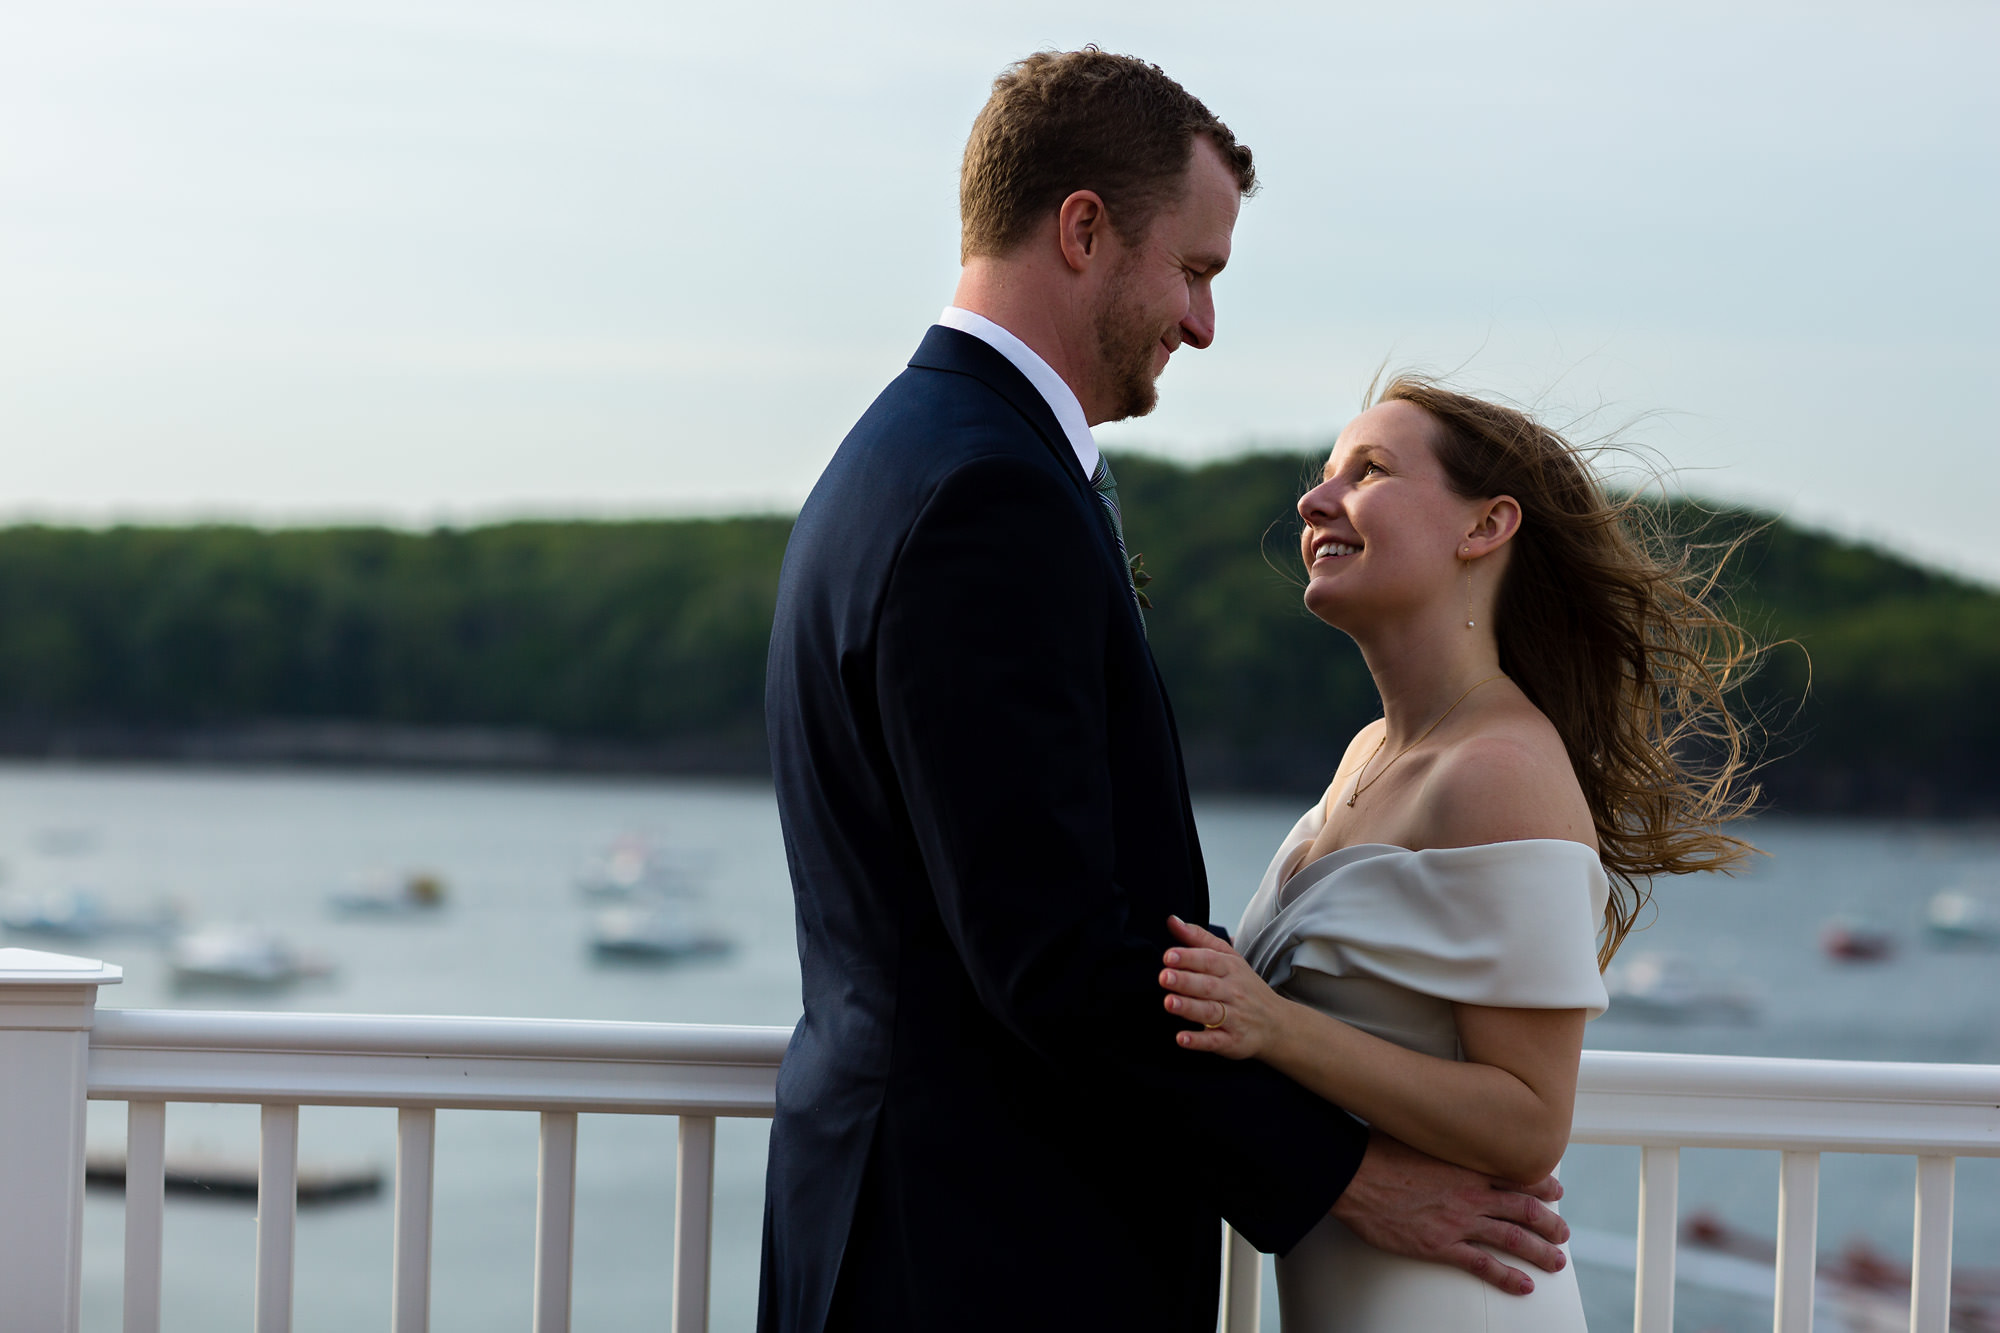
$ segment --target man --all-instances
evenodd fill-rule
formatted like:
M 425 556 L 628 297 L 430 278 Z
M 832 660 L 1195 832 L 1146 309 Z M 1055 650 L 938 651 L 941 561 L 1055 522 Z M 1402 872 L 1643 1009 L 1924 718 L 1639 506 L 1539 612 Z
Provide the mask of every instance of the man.
M 1465 1241 L 1491 1241 L 1554 1269 L 1560 1254 L 1520 1223 L 1558 1240 L 1566 1233 L 1536 1202 L 1382 1139 L 1260 1064 L 1199 1058 L 1178 1048 L 1157 980 L 1170 914 L 1205 921 L 1208 894 L 1168 702 L 1148 651 L 1114 495 L 1088 427 L 1151 410 L 1157 377 L 1175 352 L 1213 339 L 1212 281 L 1225 268 L 1240 200 L 1254 185 L 1251 155 L 1202 105 L 1150 64 L 1092 51 L 1035 55 L 1004 72 L 972 131 L 962 170 L 963 272 L 953 305 L 843 443 L 802 511 L 786 555 L 769 663 L 766 716 L 795 898 L 806 1008 L 781 1071 L 769 1161 L 760 1325 L 765 1332 L 1213 1328 L 1220 1215 L 1263 1249 L 1284 1252 L 1331 1209 L 1376 1244 L 1519 1278 Z

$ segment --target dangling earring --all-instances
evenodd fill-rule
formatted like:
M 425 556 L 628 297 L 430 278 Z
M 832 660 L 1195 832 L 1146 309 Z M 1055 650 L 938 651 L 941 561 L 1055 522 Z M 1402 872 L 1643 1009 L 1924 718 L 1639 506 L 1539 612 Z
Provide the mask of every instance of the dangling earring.
M 1475 628 L 1475 622 L 1473 618 L 1473 596 L 1472 561 L 1469 555 L 1469 548 L 1464 548 L 1461 555 L 1465 557 L 1465 566 L 1467 574 L 1466 613 L 1467 611 L 1466 629 L 1471 630 Z

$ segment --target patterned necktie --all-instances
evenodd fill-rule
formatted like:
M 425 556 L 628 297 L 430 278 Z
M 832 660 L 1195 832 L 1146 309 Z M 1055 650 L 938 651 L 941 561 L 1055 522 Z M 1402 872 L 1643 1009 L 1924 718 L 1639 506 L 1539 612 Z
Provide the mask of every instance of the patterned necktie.
M 1121 571 L 1125 576 L 1128 589 L 1134 600 L 1135 608 L 1139 607 L 1138 592 L 1131 575 L 1131 568 L 1122 530 L 1122 516 L 1117 497 L 1117 487 L 1107 459 L 1100 453 L 1096 467 L 1090 479 L 1090 483 L 1095 493 L 1116 546 Z M 1144 627 L 1144 616 L 1141 610 L 1141 622 Z

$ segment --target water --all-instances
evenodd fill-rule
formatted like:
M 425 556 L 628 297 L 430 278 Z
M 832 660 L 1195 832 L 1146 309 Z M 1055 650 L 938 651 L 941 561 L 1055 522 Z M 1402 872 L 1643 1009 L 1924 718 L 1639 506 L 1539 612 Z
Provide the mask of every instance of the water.
M 118 939 L 88 948 L 125 967 L 126 982 L 102 994 L 107 1007 L 215 1007 L 790 1024 L 799 1010 L 789 894 L 770 790 L 761 784 L 0 766 L 0 858 L 7 891 L 85 887 L 132 905 L 171 895 L 211 920 L 256 919 L 334 957 L 338 975 L 268 999 L 174 992 L 157 946 Z M 1737 879 L 1707 878 L 1663 886 L 1657 919 L 1627 949 L 1678 951 L 1761 992 L 1762 1018 L 1751 1026 L 1650 1027 L 1608 1018 L 1590 1026 L 1591 1046 L 1746 1054 L 2000 1062 L 2000 955 L 1924 949 L 1918 927 L 1930 894 L 1956 881 L 2000 874 L 2000 828 L 1913 824 L 1765 820 L 1753 834 L 1774 855 Z M 537 1123 L 528 1113 L 440 1112 L 432 1326 L 441 1331 L 525 1328 L 529 1321 Z M 584 1116 L 580 1132 L 575 1327 L 586 1331 L 660 1327 L 668 1288 L 675 1124 L 651 1117 Z M 646 832 L 705 866 L 706 909 L 738 946 L 726 959 L 657 970 L 593 966 L 584 943 L 589 910 L 570 887 L 580 861 L 621 833 Z M 387 1196 L 300 1211 L 296 1327 L 304 1333 L 386 1325 L 392 1220 Z M 172 1196 L 167 1205 L 164 1327 L 182 1333 L 250 1327 L 254 1251 L 251 1207 Z M 724 1120 L 719 1130 L 713 1327 L 747 1330 L 753 1317 L 765 1122 Z M 1822 1175 L 1821 1249 L 1862 1237 L 1892 1256 L 1909 1254 L 1914 1166 L 1908 1158 L 1828 1157 Z M 1297 809 L 1289 802 L 1208 800 L 1196 804 L 1220 921 L 1233 921 Z M 1705 1208 L 1755 1235 L 1776 1233 L 1776 1154 L 1690 1152 L 1683 1154 L 1682 1211 Z M 1636 1150 L 1576 1148 L 1566 1164 L 1567 1215 L 1576 1226 L 1629 1236 L 1636 1216 Z M 324 900 L 363 873 L 421 869 L 443 876 L 451 902 L 434 920 L 361 920 L 332 917 Z M 306 1107 L 301 1116 L 301 1161 L 394 1160 L 394 1112 Z M 84 1329 L 118 1328 L 123 1214 L 117 1195 L 92 1194 L 86 1203 Z M 1961 1265 L 2000 1266 L 2000 1161 L 1966 1159 L 1959 1164 L 1956 1256 Z M 256 1108 L 172 1105 L 168 1145 L 255 1156 Z M 1818 923 L 1841 910 L 1868 914 L 1895 931 L 1904 947 L 1880 965 L 1835 965 L 1817 950 Z M 1689 1330 L 1768 1329 L 1770 1302 L 1683 1284 L 1678 1323 Z M 1585 1264 L 1580 1271 L 1594 1328 L 1630 1327 L 1630 1275 Z M 92 1145 L 122 1147 L 122 1106 L 92 1106 Z

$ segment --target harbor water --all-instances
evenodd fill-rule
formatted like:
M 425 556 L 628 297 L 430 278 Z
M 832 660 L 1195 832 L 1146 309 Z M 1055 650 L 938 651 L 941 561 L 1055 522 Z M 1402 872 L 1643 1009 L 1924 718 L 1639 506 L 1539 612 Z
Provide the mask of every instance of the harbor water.
M 73 943 L 15 934 L 3 942 L 106 958 L 126 971 L 101 1004 L 766 1024 L 794 1022 L 799 1003 L 789 888 L 770 787 L 756 783 L 15 765 L 0 767 L 0 896 L 85 891 L 134 912 L 171 899 L 194 922 L 263 924 L 328 959 L 332 974 L 269 993 L 177 989 L 160 943 L 138 936 Z M 1748 832 L 1769 853 L 1742 875 L 1668 882 L 1623 957 L 1672 956 L 1749 1007 L 1665 1024 L 1611 1014 L 1588 1029 L 1593 1047 L 1863 1059 L 2000 1062 L 2000 952 L 1927 943 L 1924 907 L 1939 890 L 1966 887 L 2000 904 L 2000 827 L 1767 817 Z M 438 1121 L 432 1328 L 483 1333 L 529 1326 L 537 1124 L 532 1114 L 441 1111 Z M 659 1329 L 667 1319 L 675 1122 L 653 1117 L 584 1116 L 579 1137 L 574 1326 L 581 1330 Z M 600 962 L 587 944 L 593 907 L 575 886 L 580 866 L 622 836 L 649 837 L 696 885 L 698 916 L 732 943 L 727 953 L 663 965 Z M 387 1326 L 392 1205 L 387 1192 L 300 1210 L 295 1329 L 315 1333 Z M 173 1194 L 167 1202 L 163 1326 L 178 1333 L 250 1327 L 254 1254 L 254 1209 L 240 1199 Z M 1593 1242 L 1578 1249 L 1593 1329 L 1630 1328 L 1631 1276 L 1615 1258 L 1636 1227 L 1637 1150 L 1575 1148 L 1565 1165 L 1566 1217 Z M 724 1333 L 752 1326 L 766 1123 L 724 1120 L 718 1138 L 713 1327 Z M 1914 1161 L 1836 1155 L 1823 1165 L 1819 1235 L 1823 1254 L 1860 1242 L 1892 1260 L 1908 1262 Z M 1309 792 L 1294 802 L 1219 798 L 1196 802 L 1218 920 L 1231 924 Z M 1681 1213 L 1706 1212 L 1743 1236 L 1776 1234 L 1777 1154 L 1684 1152 Z M 301 1164 L 393 1166 L 396 1114 L 387 1110 L 307 1107 L 301 1115 Z M 84 1329 L 108 1333 L 120 1326 L 121 1198 L 95 1190 L 85 1204 Z M 2000 1268 L 2000 1160 L 1960 1161 L 1955 1259 L 1963 1267 Z M 171 1105 L 168 1152 L 254 1159 L 256 1108 Z M 1771 1301 L 1725 1283 L 1682 1282 L 1676 1325 L 1689 1330 L 1768 1329 Z M 370 878 L 422 874 L 444 886 L 443 906 L 411 914 L 334 912 L 328 899 Z M 1836 961 L 1821 948 L 1821 925 L 1842 915 L 1883 932 L 1891 951 L 1878 961 Z M 123 1144 L 123 1107 L 92 1105 L 91 1146 L 116 1152 Z

